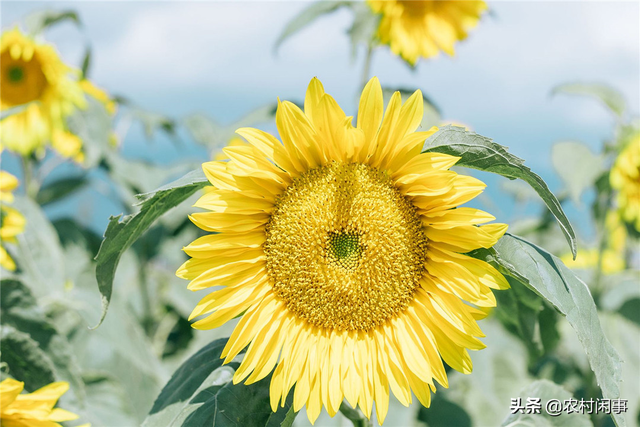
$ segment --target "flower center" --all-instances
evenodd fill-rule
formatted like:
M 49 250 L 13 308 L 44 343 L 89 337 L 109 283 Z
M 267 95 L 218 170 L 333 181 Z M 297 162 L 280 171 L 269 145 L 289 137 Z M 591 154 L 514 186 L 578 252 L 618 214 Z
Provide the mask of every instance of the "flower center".
M 24 69 L 20 66 L 13 66 L 8 69 L 8 77 L 9 81 L 14 83 L 19 82 L 23 79 L 24 75 Z
M 362 253 L 362 247 L 359 243 L 360 236 L 356 233 L 334 232 L 330 232 L 327 246 L 328 258 L 338 265 L 346 269 L 354 269 L 358 262 Z
M 427 242 L 416 209 L 408 199 L 400 193 L 386 173 L 364 164 L 333 162 L 325 166 L 310 170 L 295 179 L 277 200 L 274 211 L 266 228 L 265 254 L 267 271 L 274 291 L 285 303 L 289 310 L 315 326 L 340 330 L 369 330 L 380 325 L 408 306 L 423 274 L 427 248 Z
M 23 104 L 40 99 L 48 84 L 46 77 L 42 69 L 42 65 L 35 55 L 28 61 L 21 59 L 12 59 L 8 48 L 0 57 L 0 65 L 1 69 L 0 78 L 0 83 L 2 90 L 0 93 L 0 97 L 2 104 L 2 108 L 7 108 Z

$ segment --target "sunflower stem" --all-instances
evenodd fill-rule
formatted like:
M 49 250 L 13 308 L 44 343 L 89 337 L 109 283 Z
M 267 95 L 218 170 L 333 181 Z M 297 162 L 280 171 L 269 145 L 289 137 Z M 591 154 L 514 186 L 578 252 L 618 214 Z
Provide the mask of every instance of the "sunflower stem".
M 368 82 L 369 78 L 370 71 L 373 53 L 373 43 L 368 43 L 366 55 L 364 64 L 362 72 L 361 79 L 360 90 L 362 90 Z
M 372 421 L 363 414 L 361 410 L 357 408 L 353 408 L 343 401 L 338 411 L 353 423 L 354 427 L 372 427 Z
M 35 179 L 33 172 L 33 161 L 31 157 L 21 156 L 24 184 L 25 192 L 28 197 L 35 199 L 39 190 L 39 186 Z
M 152 337 L 154 326 L 154 319 L 147 274 L 145 270 L 145 263 L 141 261 L 138 271 L 139 284 L 142 303 L 142 325 L 148 337 Z

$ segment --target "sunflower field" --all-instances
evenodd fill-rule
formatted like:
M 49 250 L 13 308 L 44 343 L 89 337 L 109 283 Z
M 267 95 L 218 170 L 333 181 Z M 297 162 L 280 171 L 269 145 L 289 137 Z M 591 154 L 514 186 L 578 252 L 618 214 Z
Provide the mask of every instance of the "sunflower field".
M 243 1 L 231 2 L 2 2 L 0 9 L 0 427 L 195 427 L 388 426 L 409 427 L 611 427 L 640 426 L 640 20 L 639 2 L 488 2 L 471 0 Z

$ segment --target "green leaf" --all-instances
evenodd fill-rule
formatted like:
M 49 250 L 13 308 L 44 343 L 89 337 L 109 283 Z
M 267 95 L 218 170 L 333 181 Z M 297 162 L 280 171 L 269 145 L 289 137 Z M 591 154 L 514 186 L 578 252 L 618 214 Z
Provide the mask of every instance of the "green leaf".
M 72 10 L 63 11 L 47 10 L 35 12 L 25 18 L 25 24 L 28 31 L 32 34 L 38 34 L 53 25 L 69 21 L 76 25 L 79 29 L 82 25 L 82 24 L 77 13 Z
M 96 166 L 107 152 L 110 150 L 110 136 L 112 132 L 112 118 L 102 103 L 92 97 L 87 97 L 87 107 L 84 109 L 78 109 L 67 119 L 67 123 L 71 132 L 79 137 L 83 143 L 83 151 L 85 158 L 84 165 L 87 169 Z
M 158 397 L 143 425 L 149 427 L 161 426 L 165 427 L 184 426 L 194 427 L 215 425 L 221 427 L 263 427 L 290 426 L 295 416 L 291 414 L 291 398 L 283 408 L 279 408 L 275 414 L 271 412 L 269 401 L 269 388 L 270 376 L 249 386 L 241 384 L 234 385 L 231 381 L 234 371 L 239 365 L 235 362 L 222 366 L 221 354 L 227 340 L 219 339 L 205 346 L 184 363 L 173 375 Z
M 354 15 L 353 25 L 349 28 L 348 33 L 351 40 L 352 56 L 355 58 L 357 51 L 358 44 L 363 44 L 369 46 L 374 43 L 376 33 L 379 25 L 380 15 L 373 12 L 370 6 L 363 2 L 353 2 L 351 5 Z
M 137 108 L 133 110 L 133 118 L 139 120 L 142 124 L 144 128 L 146 137 L 150 139 L 154 137 L 156 131 L 159 130 L 165 132 L 169 137 L 176 138 L 176 124 L 174 120 L 162 114 L 157 113 Z
M 102 165 L 108 172 L 111 179 L 118 184 L 117 188 L 124 206 L 134 205 L 137 201 L 137 194 L 143 193 L 159 187 L 170 180 L 183 175 L 194 169 L 197 165 L 191 162 L 185 163 L 181 162 L 170 165 L 159 165 L 144 161 L 127 159 L 122 156 L 116 151 L 110 151 L 105 153 Z
M 474 251 L 471 255 L 489 262 L 499 268 L 503 273 L 516 279 L 528 287 L 555 307 L 559 312 L 565 316 L 580 340 L 604 397 L 608 399 L 620 399 L 621 361 L 619 355 L 604 335 L 598 317 L 596 306 L 587 286 L 568 268 L 556 257 L 524 239 L 506 233 L 492 249 Z M 622 417 L 614 414 L 613 418 L 619 427 L 627 425 Z
M 563 181 L 574 203 L 579 204 L 582 193 L 587 189 L 592 187 L 600 175 L 605 171 L 604 157 L 593 154 L 589 147 L 582 143 L 570 141 L 555 143 L 552 148 L 552 163 L 556 171 Z
M 281 44 L 290 37 L 312 23 L 321 16 L 333 12 L 342 7 L 351 5 L 351 1 L 326 1 L 322 0 L 312 3 L 290 21 L 287 24 L 274 45 L 274 51 L 277 51 Z
M 17 330 L 11 326 L 5 325 L 0 326 L 0 352 L 2 355 L 2 362 L 6 364 L 9 369 L 8 373 L 17 380 L 25 382 L 25 389 L 29 391 L 33 391 L 55 381 L 54 368 L 53 364 L 50 358 L 28 334 Z
M 486 337 L 482 341 L 488 346 L 481 351 L 475 352 L 471 355 L 473 362 L 473 371 L 471 375 L 466 375 L 453 370 L 448 373 L 450 387 L 446 390 L 439 390 L 436 394 L 444 392 L 448 400 L 457 404 L 464 409 L 471 418 L 473 426 L 499 426 L 508 413 L 510 398 L 518 396 L 520 390 L 533 381 L 527 368 L 527 351 L 521 341 L 508 332 L 496 321 L 495 317 L 491 316 L 482 322 L 482 330 Z
M 140 195 L 140 211 L 134 214 L 126 216 L 120 221 L 121 215 L 110 217 L 110 221 L 104 234 L 104 238 L 96 258 L 96 274 L 99 290 L 102 296 L 102 312 L 99 322 L 94 328 L 100 325 L 105 318 L 111 298 L 114 275 L 121 256 L 157 219 L 172 208 L 181 203 L 208 183 L 206 178 L 201 170 L 196 170 L 175 181 L 152 192 Z
M 624 113 L 626 109 L 626 102 L 624 97 L 620 92 L 608 85 L 599 83 L 569 83 L 557 86 L 552 90 L 551 95 L 562 94 L 577 95 L 591 97 L 599 101 L 611 111 L 618 116 L 621 117 Z
M 615 348 L 619 350 L 621 356 L 624 361 L 622 365 L 622 376 L 625 380 L 621 383 L 621 396 L 626 399 L 630 396 L 636 396 L 628 399 L 628 410 L 626 415 L 630 425 L 638 425 L 640 414 L 640 399 L 636 398 L 640 395 L 640 382 L 632 380 L 640 377 L 640 347 L 638 344 L 640 341 L 640 328 L 637 323 L 633 323 L 620 315 L 613 313 L 601 313 L 600 318 L 606 335 L 611 341 Z M 636 278 L 635 287 L 638 283 Z
M 558 400 L 562 405 L 565 400 L 573 398 L 571 394 L 562 387 L 548 380 L 538 380 L 523 389 L 520 393 L 521 405 L 526 407 L 528 398 L 540 398 L 541 407 L 540 414 L 529 414 L 518 412 L 509 415 L 502 425 L 504 427 L 533 427 L 538 426 L 561 427 L 594 427 L 588 415 L 580 413 L 562 413 L 557 416 L 552 416 L 545 411 L 546 404 L 550 400 Z
M 441 112 L 438 106 L 427 96 L 423 92 L 423 117 L 421 123 L 421 130 L 426 131 L 430 129 L 433 126 L 439 125 L 441 121 Z M 394 92 L 398 91 L 401 95 L 402 102 L 405 102 L 415 91 L 415 89 L 401 88 L 397 88 L 383 87 L 383 96 L 385 105 L 387 105 Z
M 434 393 L 430 408 L 420 406 L 418 413 L 417 419 L 422 422 L 426 423 L 430 427 L 471 427 L 472 423 L 471 419 L 464 409 L 455 403 L 452 402 L 443 397 L 443 393 Z
M 57 380 L 63 380 L 70 383 L 72 391 L 80 402 L 84 401 L 85 395 L 84 384 L 71 347 L 66 337 L 60 334 L 54 325 L 44 314 L 37 304 L 35 299 L 28 288 L 17 280 L 5 279 L 0 282 L 0 289 L 2 296 L 0 300 L 0 323 L 5 326 L 10 326 L 30 337 L 46 355 L 53 365 L 51 371 Z
M 199 113 L 188 116 L 183 119 L 182 123 L 190 133 L 194 140 L 198 143 L 208 148 L 219 149 L 227 145 L 231 138 L 233 138 L 237 129 L 242 127 L 253 126 L 264 123 L 273 123 L 277 109 L 277 103 L 268 103 L 248 113 L 229 125 L 224 125 L 205 115 Z
M 25 231 L 17 236 L 16 260 L 24 280 L 39 297 L 63 291 L 66 276 L 65 272 L 63 252 L 56 231 L 39 206 L 33 201 L 27 197 L 21 196 L 16 196 L 13 207 L 26 217 Z
M 198 143 L 207 147 L 220 147 L 225 145 L 228 141 L 228 136 L 224 126 L 221 125 L 211 118 L 201 113 L 195 113 L 183 119 L 183 123 L 185 127 L 190 133 L 193 139 Z
M 612 275 L 607 275 L 607 284 L 609 285 L 600 301 L 599 308 L 606 311 L 617 312 L 627 319 L 640 325 L 640 287 L 638 287 L 638 270 L 629 270 Z
M 509 277 L 507 278 L 511 286 L 510 292 L 496 292 L 497 305 L 495 312 L 496 317 L 501 321 L 508 331 L 518 337 L 527 348 L 529 353 L 530 363 L 538 358 L 542 353 L 542 345 L 539 334 L 536 333 L 538 324 L 538 315 L 542 308 L 542 299 L 534 294 L 532 296 L 530 291 L 516 280 Z
M 88 250 L 92 258 L 98 252 L 102 239 L 100 235 L 71 218 L 60 218 L 52 222 L 52 224 L 56 230 L 63 246 L 82 244 Z
M 83 59 L 81 69 L 81 75 L 82 79 L 87 79 L 88 77 L 88 73 L 91 65 L 92 55 L 91 47 L 89 46 L 88 45 L 85 49 L 85 53 Z
M 501 175 L 510 179 L 521 179 L 528 183 L 538 194 L 555 217 L 564 235 L 570 246 L 574 259 L 576 255 L 576 238 L 575 233 L 558 200 L 549 189 L 547 185 L 540 177 L 525 166 L 523 160 L 509 153 L 505 147 L 494 142 L 490 139 L 454 126 L 445 126 L 426 140 L 425 151 L 443 153 L 461 157 L 457 165 L 494 173 Z
M 77 176 L 63 178 L 47 184 L 45 186 L 41 187 L 36 197 L 36 201 L 42 206 L 55 202 L 83 188 L 89 183 L 86 175 L 81 175 Z
M 133 403 L 127 396 L 123 386 L 114 379 L 109 376 L 102 375 L 98 373 L 88 372 L 84 378 L 86 385 L 88 397 L 85 410 L 73 411 L 79 415 L 82 422 L 88 422 L 92 425 L 99 426 L 139 426 L 139 422 L 136 421 L 133 408 L 132 407 Z

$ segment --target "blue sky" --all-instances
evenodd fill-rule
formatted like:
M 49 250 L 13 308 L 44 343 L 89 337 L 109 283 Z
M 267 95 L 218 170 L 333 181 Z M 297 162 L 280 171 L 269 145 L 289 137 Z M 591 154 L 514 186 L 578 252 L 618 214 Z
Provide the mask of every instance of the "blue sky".
M 233 121 L 252 109 L 277 99 L 301 100 L 309 80 L 317 75 L 346 111 L 352 114 L 364 56 L 363 50 L 352 60 L 347 31 L 353 17 L 346 9 L 322 18 L 287 42 L 273 55 L 273 45 L 285 24 L 307 5 L 303 1 L 169 2 L 1 2 L 2 28 L 6 28 L 35 9 L 77 9 L 84 24 L 84 34 L 94 48 L 91 78 L 114 94 L 124 94 L 146 108 L 179 118 L 193 112 L 203 112 L 223 122 Z M 488 2 L 494 15 L 485 17 L 467 40 L 458 45 L 455 58 L 443 56 L 421 63 L 412 71 L 385 48 L 376 50 L 371 71 L 387 86 L 417 87 L 435 101 L 447 119 L 469 124 L 475 131 L 508 146 L 557 190 L 559 184 L 549 160 L 552 143 L 563 140 L 582 140 L 597 150 L 603 140 L 611 136 L 613 119 L 598 103 L 566 96 L 551 98 L 548 93 L 556 85 L 567 82 L 607 82 L 625 94 L 634 115 L 640 110 L 640 2 L 535 2 Z M 124 142 L 129 156 L 151 157 L 165 162 L 182 155 L 180 149 L 162 140 L 149 147 L 137 131 Z M 84 44 L 73 26 L 66 24 L 50 30 L 45 37 L 57 44 L 64 58 L 72 64 L 80 64 Z

